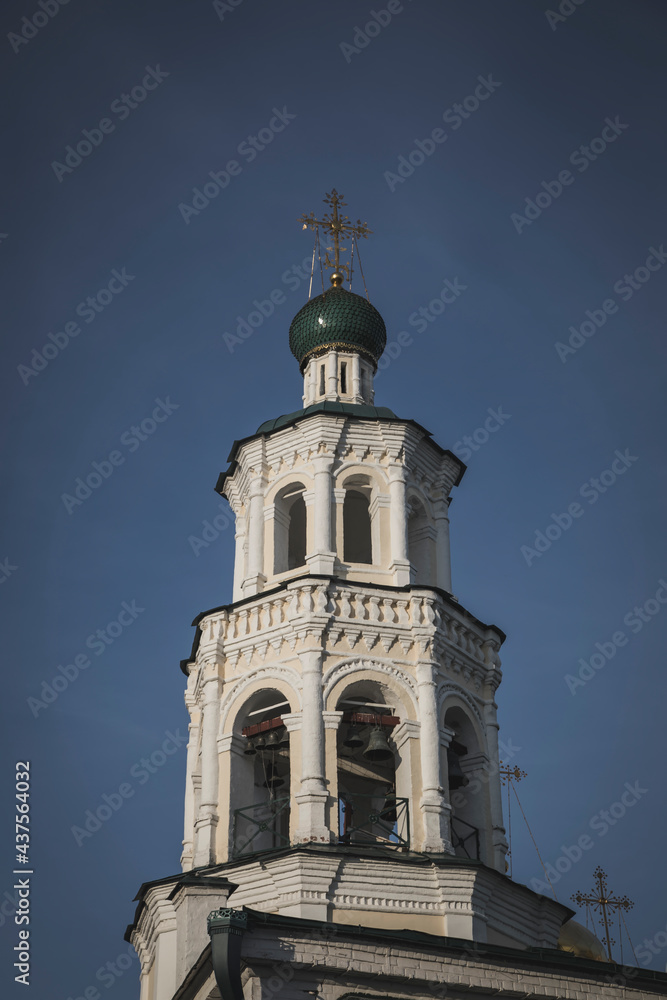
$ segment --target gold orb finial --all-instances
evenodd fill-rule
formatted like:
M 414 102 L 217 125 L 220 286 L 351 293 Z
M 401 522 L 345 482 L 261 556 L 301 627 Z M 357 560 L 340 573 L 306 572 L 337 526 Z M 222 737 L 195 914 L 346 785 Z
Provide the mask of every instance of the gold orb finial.
M 331 283 L 334 288 L 341 287 L 343 283 L 344 279 L 344 274 L 340 271 L 336 270 L 331 273 L 330 278 Z

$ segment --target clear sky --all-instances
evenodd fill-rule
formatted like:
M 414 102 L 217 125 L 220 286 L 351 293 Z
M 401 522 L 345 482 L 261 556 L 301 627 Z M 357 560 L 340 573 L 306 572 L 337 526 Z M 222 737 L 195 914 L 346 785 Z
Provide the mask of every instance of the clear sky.
M 567 850 L 585 836 L 588 848 L 553 885 L 561 901 L 591 886 L 594 867 L 604 866 L 612 889 L 636 901 L 627 921 L 635 944 L 654 942 L 653 968 L 665 969 L 664 834 L 664 650 L 667 637 L 667 557 L 664 528 L 664 314 L 666 287 L 664 7 L 656 0 L 565 3 L 568 15 L 547 16 L 548 0 L 409 0 L 376 4 L 311 2 L 70 2 L 43 17 L 37 0 L 7 0 L 1 13 L 5 142 L 0 247 L 4 273 L 5 355 L 2 383 L 5 470 L 0 551 L 4 624 L 2 898 L 11 900 L 13 763 L 31 761 L 33 997 L 66 1000 L 93 986 L 113 1000 L 138 997 L 138 961 L 126 968 L 124 934 L 140 883 L 177 872 L 182 834 L 186 717 L 179 660 L 190 652 L 193 616 L 231 599 L 233 532 L 229 527 L 204 547 L 193 542 L 222 509 L 213 487 L 234 440 L 253 433 L 262 421 L 299 408 L 302 385 L 287 339 L 290 320 L 309 296 L 299 270 L 313 243 L 296 221 L 335 186 L 375 234 L 361 248 L 370 297 L 385 319 L 394 356 L 376 380 L 376 402 L 421 423 L 469 464 L 451 507 L 454 591 L 467 609 L 508 632 L 498 699 L 502 741 L 525 777 L 519 793 L 545 863 L 567 869 Z M 542 868 L 514 807 L 513 877 L 529 884 Z M 72 830 L 126 783 L 133 792 L 94 835 L 78 840 Z M 10 979 L 17 928 L 3 915 L 0 929 L 3 996 L 26 995 Z M 285 299 L 239 344 L 236 328 L 278 288 Z M 31 703 L 79 657 L 80 673 L 44 708 Z M 170 731 L 173 751 L 151 775 L 139 762 L 161 748 Z M 101 483 L 75 497 L 76 483 L 96 470 Z

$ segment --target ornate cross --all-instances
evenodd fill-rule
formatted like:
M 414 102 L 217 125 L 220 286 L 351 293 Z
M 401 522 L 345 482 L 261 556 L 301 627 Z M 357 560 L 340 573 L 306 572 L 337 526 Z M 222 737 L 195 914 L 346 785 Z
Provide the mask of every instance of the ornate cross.
M 635 905 L 627 896 L 619 897 L 613 897 L 607 888 L 607 877 L 602 868 L 598 866 L 593 873 L 598 883 L 594 891 L 597 895 L 585 895 L 579 890 L 570 897 L 579 905 L 593 906 L 602 914 L 605 932 L 604 941 L 606 945 L 609 962 L 613 961 L 611 950 L 611 945 L 617 942 L 610 936 L 607 910 L 629 910 Z
M 367 238 L 372 231 L 359 218 L 356 224 L 352 224 L 347 215 L 339 213 L 339 207 L 347 206 L 335 188 L 331 193 L 327 193 L 323 201 L 333 210 L 329 213 L 325 214 L 321 220 L 317 220 L 312 212 L 308 215 L 304 214 L 297 220 L 303 223 L 303 229 L 309 228 L 315 231 L 322 227 L 324 234 L 332 239 L 333 246 L 327 246 L 324 266 L 333 269 L 335 274 L 339 274 L 343 271 L 349 281 L 349 265 L 340 263 L 340 254 L 346 252 L 347 248 L 339 244 L 341 239 L 360 237 Z M 342 274 L 339 281 L 335 282 L 332 274 L 332 283 L 337 284 L 342 284 Z M 332 261 L 330 253 L 334 255 Z

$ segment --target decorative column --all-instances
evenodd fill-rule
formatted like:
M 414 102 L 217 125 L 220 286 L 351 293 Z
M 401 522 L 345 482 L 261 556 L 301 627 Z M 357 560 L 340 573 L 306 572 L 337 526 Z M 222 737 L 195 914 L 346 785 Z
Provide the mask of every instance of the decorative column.
M 506 870 L 506 858 L 508 847 L 503 820 L 502 801 L 502 796 L 499 772 L 500 765 L 499 758 L 498 736 L 499 726 L 496 716 L 496 707 L 495 702 L 491 701 L 485 704 L 484 708 L 487 742 L 490 757 L 489 764 L 490 779 L 489 784 L 489 798 L 492 838 L 492 856 L 489 861 L 497 870 L 504 874 Z
M 452 593 L 450 543 L 448 508 L 452 498 L 446 498 L 436 502 L 434 512 L 436 528 L 436 566 L 437 570 L 436 583 L 437 587 L 449 593 Z
M 337 400 L 339 395 L 338 390 L 338 356 L 336 351 L 329 351 L 326 356 L 326 399 L 331 400 Z
M 236 601 L 243 597 L 243 583 L 246 573 L 246 552 L 245 548 L 246 538 L 246 517 L 239 514 L 236 517 L 235 546 L 235 553 L 233 583 L 233 600 Z
M 183 848 L 181 858 L 181 866 L 184 871 L 190 870 L 193 866 L 195 811 L 195 793 L 193 779 L 193 772 L 196 766 L 198 754 L 198 745 L 199 723 L 197 718 L 199 714 L 197 705 L 188 683 L 185 698 L 187 708 L 191 718 L 188 728 L 188 737 L 186 767 L 186 787 Z
M 353 403 L 358 404 L 365 403 L 361 393 L 360 359 L 358 354 L 354 353 L 352 356 L 351 367 L 351 382 L 353 399 Z
M 409 831 L 411 849 L 420 850 L 423 839 L 423 818 L 419 806 L 421 779 L 421 768 L 419 754 L 421 727 L 417 720 L 405 719 L 392 731 L 391 738 L 397 749 L 396 782 L 395 786 L 397 798 L 407 798 L 409 807 L 409 824 L 403 821 L 398 830 L 399 835 L 406 839 Z
M 245 755 L 247 741 L 235 733 L 223 733 L 217 737 L 217 755 L 219 774 L 217 799 L 219 804 L 218 811 L 223 820 L 219 825 L 215 854 L 215 859 L 219 864 L 229 860 L 234 856 L 234 849 L 243 842 L 244 831 L 235 828 L 235 809 L 249 806 L 251 796 L 248 791 L 254 787 L 254 757 Z
M 324 733 L 322 691 L 322 649 L 317 647 L 299 653 L 302 671 L 301 775 L 300 791 L 295 796 L 299 811 L 299 820 L 295 835 L 296 842 L 313 842 L 330 843 L 331 836 L 326 821 L 326 807 L 329 796 L 326 782 L 324 752 Z
M 418 687 L 420 729 L 420 751 L 422 782 L 421 806 L 424 833 L 422 850 L 440 853 L 453 853 L 450 831 L 450 807 L 446 800 L 441 773 L 440 744 L 436 690 L 437 663 L 430 661 L 416 663 L 416 672 Z
M 410 583 L 410 564 L 408 560 L 407 519 L 406 486 L 406 471 L 404 466 L 396 464 L 389 467 L 390 516 L 391 560 L 390 568 L 394 574 L 394 581 L 397 586 L 402 586 Z
M 314 551 L 305 558 L 310 570 L 314 573 L 325 575 L 334 575 L 335 554 L 331 547 L 332 525 L 332 478 L 333 458 L 329 455 L 318 455 L 313 459 L 314 475 Z
M 215 842 L 218 819 L 218 750 L 217 745 L 219 718 L 220 690 L 220 681 L 216 662 L 212 662 L 205 665 L 206 676 L 203 684 L 202 729 L 202 757 L 201 768 L 202 772 L 201 799 L 198 816 L 195 825 L 195 847 L 194 866 L 198 867 L 215 862 Z
M 303 402 L 304 408 L 314 403 L 316 399 L 317 391 L 317 359 L 311 359 L 308 364 L 304 373 L 304 387 Z
M 264 484 L 262 479 L 256 479 L 253 483 L 249 495 L 247 574 L 243 582 L 243 597 L 250 596 L 262 591 L 265 581 L 264 569 Z

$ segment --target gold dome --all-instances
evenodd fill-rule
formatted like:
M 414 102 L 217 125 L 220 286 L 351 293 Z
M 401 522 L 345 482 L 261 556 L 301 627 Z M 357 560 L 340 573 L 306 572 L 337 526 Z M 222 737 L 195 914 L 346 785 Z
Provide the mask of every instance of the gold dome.
M 606 962 L 610 961 L 603 945 L 591 931 L 571 918 L 562 925 L 558 941 L 558 949 L 573 954 L 577 957 Z

